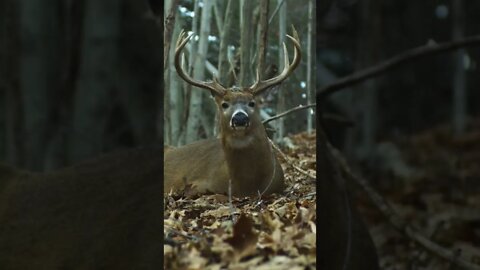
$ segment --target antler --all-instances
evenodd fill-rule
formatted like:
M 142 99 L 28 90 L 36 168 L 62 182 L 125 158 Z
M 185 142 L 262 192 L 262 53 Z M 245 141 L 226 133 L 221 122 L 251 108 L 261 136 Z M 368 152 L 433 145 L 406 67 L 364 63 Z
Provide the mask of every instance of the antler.
M 258 95 L 270 87 L 280 84 L 284 80 L 293 72 L 300 62 L 301 58 L 301 51 L 298 34 L 292 24 L 293 37 L 289 35 L 285 35 L 293 42 L 295 48 L 294 53 L 294 58 L 292 63 L 290 66 L 287 48 L 285 43 L 283 43 L 284 55 L 285 62 L 283 71 L 277 76 L 273 78 L 266 80 L 260 80 L 260 73 L 261 71 L 257 69 L 256 82 L 250 87 L 247 89 L 255 95 Z
M 210 90 L 219 95 L 225 95 L 226 90 L 218 81 L 214 76 L 212 82 L 199 81 L 192 78 L 184 71 L 184 67 L 185 57 L 182 50 L 193 35 L 193 33 L 189 36 L 181 29 L 176 45 L 175 54 L 175 67 L 179 76 L 188 83 L 197 87 Z M 182 55 L 182 61 L 180 65 L 180 55 Z

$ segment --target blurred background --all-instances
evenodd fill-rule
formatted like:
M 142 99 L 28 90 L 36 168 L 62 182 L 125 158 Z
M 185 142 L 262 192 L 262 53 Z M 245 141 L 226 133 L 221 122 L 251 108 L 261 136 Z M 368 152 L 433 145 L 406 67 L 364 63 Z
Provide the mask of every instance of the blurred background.
M 480 213 L 477 209 L 480 204 L 480 106 L 480 78 L 479 73 L 480 49 L 478 45 L 414 59 L 380 75 L 361 83 L 349 85 L 344 89 L 331 95 L 322 106 L 322 111 L 335 117 L 325 117 L 325 127 L 331 141 L 347 155 L 353 167 L 360 171 L 390 204 L 400 216 L 433 241 L 471 262 L 480 263 Z M 376 0 L 329 0 L 317 2 L 317 67 L 316 74 L 317 90 L 341 78 L 373 66 L 410 49 L 429 44 L 447 42 L 480 35 L 480 1 L 448 0 L 406 1 Z M 381 269 L 453 269 L 449 262 L 427 252 L 408 237 L 397 232 L 373 205 L 364 192 L 356 190 L 355 185 L 351 185 L 357 196 L 356 204 L 367 223 L 380 256 Z
M 162 79 L 162 28 L 154 20 L 147 1 L 123 0 L 108 0 L 62 1 L 0 0 L 0 160 L 16 167 L 39 171 L 62 167 L 115 149 L 162 142 L 162 92 L 160 87 Z
M 346 138 L 333 135 L 333 140 L 347 150 L 352 157 L 363 159 L 370 154 L 378 141 L 413 134 L 438 125 L 449 125 L 457 136 L 471 129 L 471 124 L 479 115 L 480 92 L 476 90 L 480 84 L 479 68 L 480 48 L 477 46 L 435 55 L 422 57 L 360 84 L 352 85 L 348 89 L 333 95 L 329 99 L 332 110 L 337 111 L 355 123 L 355 128 L 350 128 Z M 317 32 L 317 86 L 321 87 L 342 77 L 371 66 L 407 50 L 434 42 L 441 43 L 480 33 L 480 1 L 448 0 L 431 0 L 412 3 L 403 1 L 349 0 L 331 0 L 318 3 Z

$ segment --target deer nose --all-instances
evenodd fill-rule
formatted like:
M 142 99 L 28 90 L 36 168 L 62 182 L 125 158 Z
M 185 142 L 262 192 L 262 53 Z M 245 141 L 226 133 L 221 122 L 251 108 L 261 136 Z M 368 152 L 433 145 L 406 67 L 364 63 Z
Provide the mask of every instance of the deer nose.
M 230 126 L 233 128 L 238 127 L 248 127 L 249 125 L 249 118 L 247 113 L 242 110 L 238 110 L 240 111 L 237 111 L 233 114 L 230 122 Z

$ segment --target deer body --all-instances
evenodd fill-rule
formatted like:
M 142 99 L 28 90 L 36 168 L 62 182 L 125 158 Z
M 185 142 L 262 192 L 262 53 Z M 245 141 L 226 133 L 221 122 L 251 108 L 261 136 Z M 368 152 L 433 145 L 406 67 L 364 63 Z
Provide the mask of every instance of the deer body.
M 180 34 L 177 44 L 175 56 L 175 67 L 180 77 L 193 86 L 209 90 L 214 98 L 219 118 L 220 134 L 219 138 L 201 141 L 182 147 L 165 151 L 164 172 L 165 170 L 164 191 L 177 190 L 191 184 L 195 191 L 202 193 L 209 191 L 217 193 L 227 193 L 231 184 L 232 194 L 238 196 L 247 196 L 268 193 L 281 192 L 284 188 L 284 177 L 282 169 L 269 141 L 259 113 L 258 96 L 272 86 L 279 84 L 289 76 L 298 65 L 300 61 L 300 46 L 297 33 L 294 29 L 294 37 L 286 35 L 293 42 L 295 49 L 294 58 L 290 66 L 287 50 L 284 43 L 285 62 L 283 71 L 276 77 L 266 80 L 260 80 L 258 69 L 256 82 L 250 87 L 236 88 L 228 88 L 221 85 L 215 78 L 212 82 L 204 82 L 193 79 L 184 71 L 183 66 L 180 62 L 181 51 L 191 37 L 186 37 L 183 30 Z
M 14 169 L 0 164 L 0 269 L 158 269 L 161 265 L 161 221 L 159 211 L 161 205 L 162 147 L 150 147 L 109 154 L 74 166 L 47 173 L 31 173 Z
M 232 144 L 244 144 L 236 142 L 223 141 L 219 138 L 199 141 L 179 148 L 169 150 L 165 153 L 164 180 L 164 192 L 180 189 L 189 183 L 199 192 L 203 193 L 208 191 L 216 193 L 226 193 L 231 179 L 232 187 L 232 194 L 236 196 L 244 196 L 257 194 L 267 189 L 267 193 L 280 192 L 284 189 L 284 182 L 283 171 L 277 158 L 272 151 L 263 128 L 259 134 L 247 139 L 243 147 L 232 147 Z

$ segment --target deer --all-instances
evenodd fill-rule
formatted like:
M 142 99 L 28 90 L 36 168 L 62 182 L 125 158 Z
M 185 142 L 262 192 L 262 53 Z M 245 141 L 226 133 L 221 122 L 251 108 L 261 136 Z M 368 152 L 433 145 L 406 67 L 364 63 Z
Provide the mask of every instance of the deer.
M 162 261 L 161 209 L 162 201 L 161 185 L 163 152 L 161 146 L 154 147 L 150 146 L 118 151 L 100 156 L 71 166 L 49 172 L 35 173 L 0 164 L 0 270 L 14 269 L 160 269 Z
M 259 96 L 272 87 L 280 84 L 291 75 L 300 62 L 301 58 L 301 48 L 297 32 L 293 29 L 293 36 L 285 35 L 294 44 L 294 56 L 291 65 L 288 55 L 286 44 L 282 43 L 285 61 L 283 70 L 275 77 L 264 80 L 260 79 L 260 69 L 256 73 L 256 80 L 250 87 L 224 87 L 214 75 L 212 82 L 202 81 L 191 78 L 184 69 L 184 55 L 182 51 L 192 36 L 187 36 L 183 29 L 179 35 L 176 45 L 174 62 L 177 73 L 184 81 L 200 89 L 209 90 L 213 97 L 219 118 L 219 137 L 201 140 L 187 145 L 166 151 L 164 158 L 164 193 L 173 190 L 180 190 L 189 186 L 197 193 L 228 193 L 230 186 L 232 196 L 251 196 L 259 194 L 281 193 L 285 187 L 283 171 L 278 158 L 271 146 L 260 116 Z

